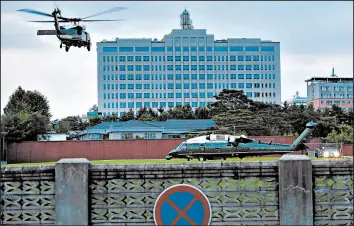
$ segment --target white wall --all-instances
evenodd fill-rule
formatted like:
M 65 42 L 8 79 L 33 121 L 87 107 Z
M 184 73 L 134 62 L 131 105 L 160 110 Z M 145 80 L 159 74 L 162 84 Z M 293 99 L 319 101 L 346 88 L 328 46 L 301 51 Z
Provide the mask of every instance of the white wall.
M 113 132 L 115 133 L 110 133 L 109 136 L 109 140 L 120 140 L 122 139 L 122 135 L 128 132 Z M 144 138 L 145 134 L 144 132 L 133 132 L 132 131 L 134 140 L 136 137 L 137 136 Z M 154 139 L 162 139 L 162 133 L 160 132 L 148 132 L 151 133 L 155 133 L 156 138 Z

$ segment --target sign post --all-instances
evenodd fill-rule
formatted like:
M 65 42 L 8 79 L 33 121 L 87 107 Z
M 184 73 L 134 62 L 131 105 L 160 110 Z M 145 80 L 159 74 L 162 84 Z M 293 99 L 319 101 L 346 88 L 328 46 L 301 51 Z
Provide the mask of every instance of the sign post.
M 197 188 L 190 185 L 184 184 L 178 184 L 170 187 L 162 192 L 157 199 L 155 203 L 154 210 L 154 221 L 157 226 L 180 225 L 185 225 L 183 226 L 192 225 L 208 225 L 211 223 L 211 219 L 212 213 L 210 203 L 208 199 L 202 191 Z

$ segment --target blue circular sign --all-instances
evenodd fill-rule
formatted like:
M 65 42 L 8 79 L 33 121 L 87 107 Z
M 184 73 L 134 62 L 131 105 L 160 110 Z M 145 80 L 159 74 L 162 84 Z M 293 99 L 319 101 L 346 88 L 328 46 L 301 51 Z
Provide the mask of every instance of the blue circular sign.
M 177 225 L 181 225 L 185 226 L 190 225 L 209 225 L 211 221 L 211 217 L 212 215 L 210 203 L 204 193 L 198 189 L 190 185 L 184 184 L 178 184 L 170 187 L 161 193 L 157 199 L 155 203 L 154 210 L 154 221 L 157 226 Z

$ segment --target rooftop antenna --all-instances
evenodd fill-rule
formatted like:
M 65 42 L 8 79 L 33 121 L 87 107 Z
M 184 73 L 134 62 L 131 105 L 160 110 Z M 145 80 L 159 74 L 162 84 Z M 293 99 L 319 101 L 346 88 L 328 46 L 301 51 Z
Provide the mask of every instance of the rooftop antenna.
M 337 77 L 334 71 L 334 66 L 333 64 L 332 72 L 331 76 L 333 77 Z
M 192 20 L 190 19 L 190 15 L 188 11 L 186 9 L 185 7 L 185 9 L 181 15 L 180 14 L 181 21 L 180 23 L 182 30 L 190 30 L 194 29 L 193 25 L 192 24 Z

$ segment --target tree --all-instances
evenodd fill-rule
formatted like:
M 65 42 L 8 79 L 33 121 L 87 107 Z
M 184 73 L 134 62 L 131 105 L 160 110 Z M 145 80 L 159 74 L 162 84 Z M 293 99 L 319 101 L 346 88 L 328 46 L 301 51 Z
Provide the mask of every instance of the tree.
M 2 121 L 1 126 L 1 130 L 8 132 L 7 137 L 9 141 L 33 141 L 37 140 L 38 135 L 47 133 L 50 129 L 49 122 L 50 124 L 50 116 L 51 118 L 49 103 L 45 96 L 37 91 L 26 91 L 19 86 L 10 97 L 8 102 L 4 109 L 4 114 L 1 118 Z
M 334 129 L 331 133 L 329 133 L 327 137 L 324 139 L 327 140 L 328 142 L 335 143 L 343 143 L 348 144 L 353 142 L 353 127 L 349 125 L 343 124 L 342 123 L 339 127 L 338 131 Z
M 124 112 L 123 114 L 119 119 L 119 121 L 126 121 L 133 120 L 135 119 L 135 115 L 133 110 L 131 108 L 128 112 Z
M 83 130 L 87 129 L 89 125 L 88 122 L 83 122 L 81 118 L 78 116 L 68 116 L 68 117 L 61 119 L 57 125 L 56 124 L 55 131 L 58 133 L 66 133 L 70 131 L 76 131 Z
M 18 112 L 22 110 L 25 104 L 27 107 L 29 112 L 38 112 L 46 118 L 47 122 L 49 122 L 51 117 L 49 103 L 46 97 L 37 91 L 26 91 L 20 86 L 19 86 L 12 95 L 11 95 L 7 104 L 4 108 L 4 114 L 7 114 L 11 112 Z
M 183 106 L 178 105 L 178 106 L 169 109 L 168 112 L 170 116 L 170 118 L 175 119 L 193 119 L 195 118 L 194 115 L 192 108 L 189 106 L 191 105 Z
M 89 110 L 91 112 L 98 112 L 98 106 L 96 104 L 92 106 Z
M 210 109 L 209 109 L 205 107 L 199 107 L 195 109 L 195 118 L 200 119 L 211 119 L 211 113 Z
M 212 104 L 211 106 L 213 115 L 230 110 L 243 109 L 244 109 L 248 108 L 253 101 L 254 100 L 247 99 L 249 98 L 245 95 L 244 95 L 242 90 L 232 90 L 224 89 L 223 91 L 219 93 L 219 95 L 215 97 L 217 101 Z
M 159 121 L 165 121 L 171 118 L 170 114 L 167 112 L 164 112 L 160 113 L 160 114 L 157 119 Z

